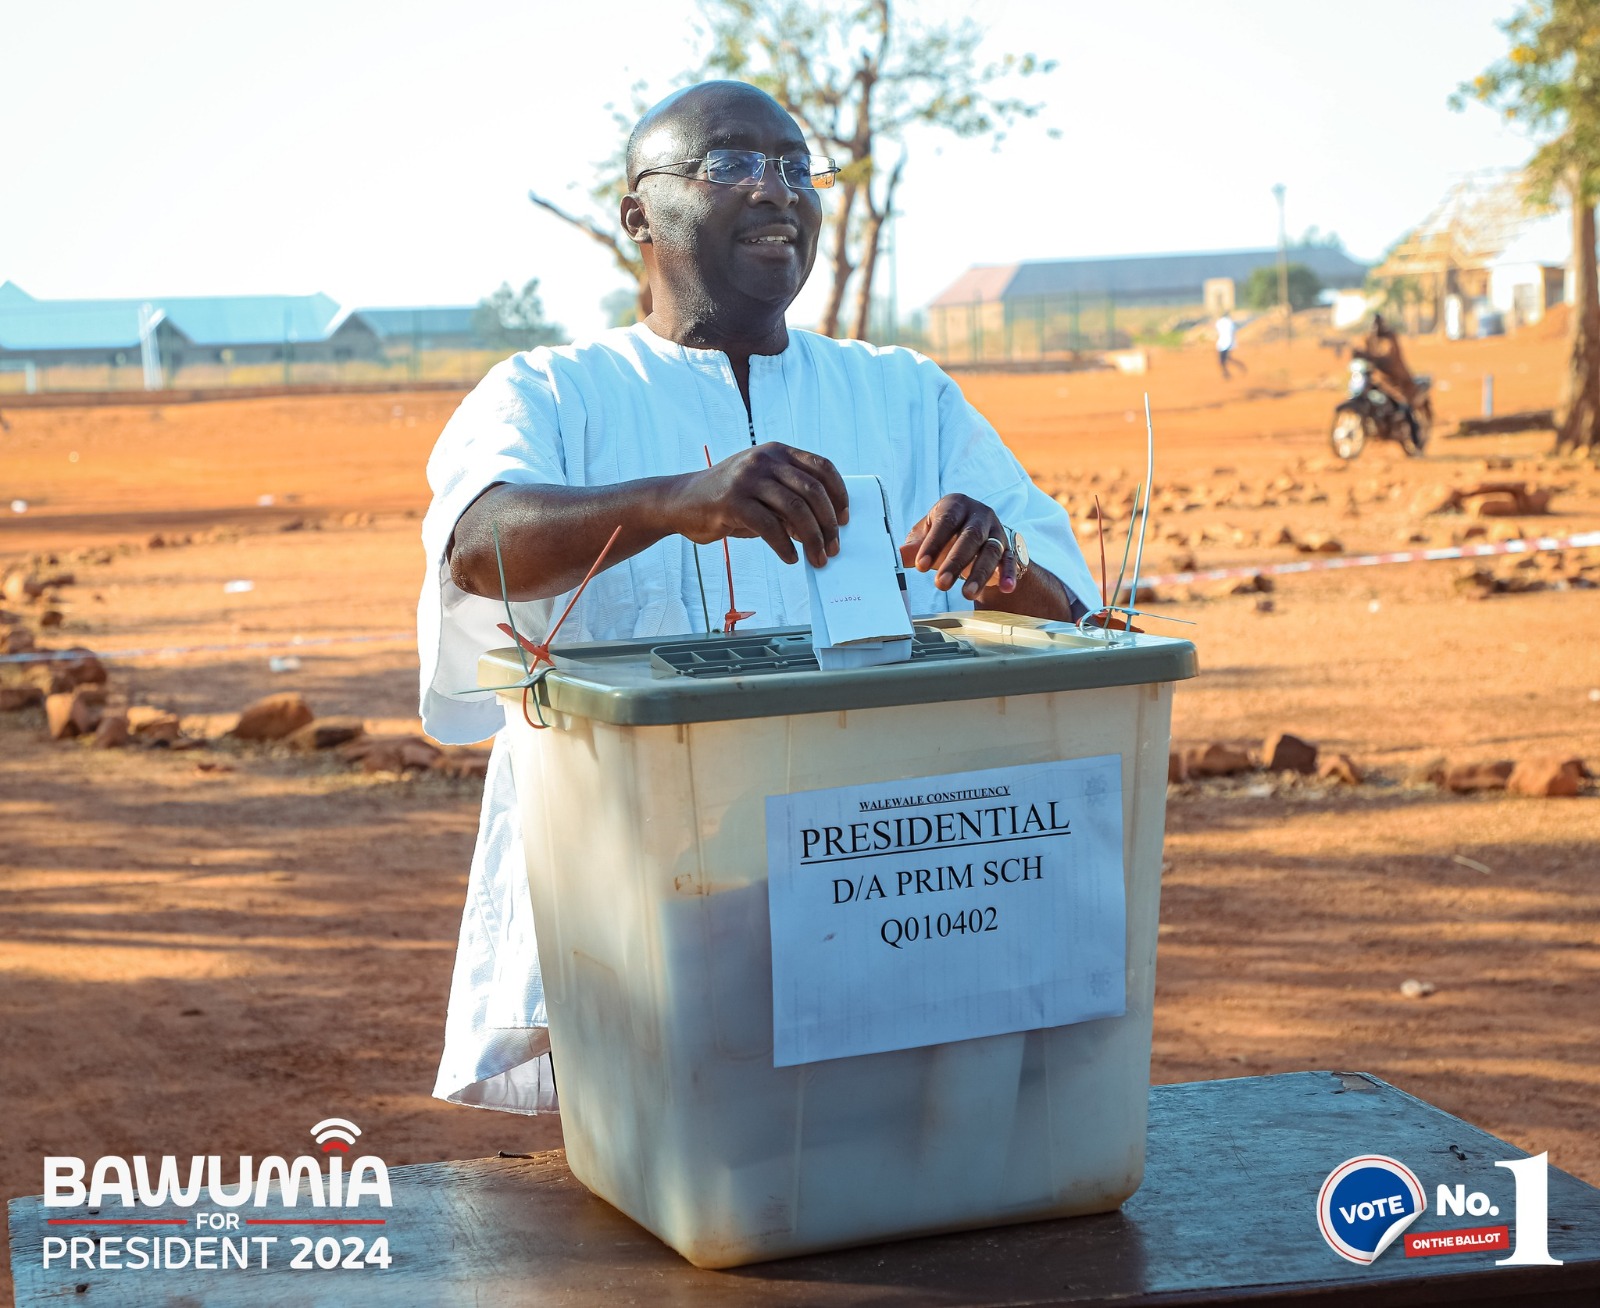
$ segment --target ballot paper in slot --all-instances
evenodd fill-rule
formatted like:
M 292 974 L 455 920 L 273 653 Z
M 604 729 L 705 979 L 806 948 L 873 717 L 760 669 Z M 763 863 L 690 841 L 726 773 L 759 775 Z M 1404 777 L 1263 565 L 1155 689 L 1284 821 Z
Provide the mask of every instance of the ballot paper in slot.
M 813 646 L 820 668 L 825 671 L 889 664 L 910 659 L 913 630 L 900 556 L 889 527 L 886 499 L 878 478 L 871 476 L 846 476 L 844 480 L 851 509 L 850 520 L 840 528 L 840 552 L 819 569 L 807 564 Z

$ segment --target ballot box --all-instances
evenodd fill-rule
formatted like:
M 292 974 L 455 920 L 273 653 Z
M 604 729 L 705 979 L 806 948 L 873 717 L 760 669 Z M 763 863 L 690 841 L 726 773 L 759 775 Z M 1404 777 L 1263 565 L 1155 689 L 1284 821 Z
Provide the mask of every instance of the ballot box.
M 1113 1210 L 1141 1184 L 1173 684 L 1197 673 L 1191 643 L 981 612 L 918 619 L 912 658 L 891 666 L 820 672 L 804 629 L 566 646 L 530 688 L 504 690 L 567 1156 L 573 1175 L 699 1267 L 723 1267 L 902 1236 Z M 502 688 L 525 678 L 515 650 L 484 655 L 479 683 Z

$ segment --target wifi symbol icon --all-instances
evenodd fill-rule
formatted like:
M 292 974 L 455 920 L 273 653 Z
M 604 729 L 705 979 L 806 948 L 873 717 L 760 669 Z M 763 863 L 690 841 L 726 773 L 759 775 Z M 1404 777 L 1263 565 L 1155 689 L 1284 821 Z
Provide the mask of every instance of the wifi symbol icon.
M 331 1117 L 316 1124 L 310 1132 L 323 1152 L 335 1152 L 346 1153 L 361 1133 L 360 1128 L 347 1119 Z

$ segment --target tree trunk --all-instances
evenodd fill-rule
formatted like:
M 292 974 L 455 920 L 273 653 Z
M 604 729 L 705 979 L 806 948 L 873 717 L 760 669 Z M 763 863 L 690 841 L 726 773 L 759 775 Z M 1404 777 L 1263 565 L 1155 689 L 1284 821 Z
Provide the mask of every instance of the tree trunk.
M 1597 283 L 1595 208 L 1573 197 L 1573 266 L 1575 301 L 1571 308 L 1569 365 L 1564 400 L 1564 412 L 1557 435 L 1556 450 L 1600 450 L 1600 287 Z
M 869 194 L 868 201 L 868 216 L 862 235 L 862 249 L 856 293 L 853 337 L 863 340 L 868 339 L 873 287 L 883 225 L 893 211 L 894 195 L 900 178 L 904 160 L 902 154 L 890 176 L 881 208 L 872 204 Z
M 847 183 L 842 189 L 842 195 L 832 222 L 832 282 L 818 326 L 819 333 L 836 338 L 846 288 L 854 267 L 850 260 L 849 239 L 849 226 L 857 190 L 856 183 Z

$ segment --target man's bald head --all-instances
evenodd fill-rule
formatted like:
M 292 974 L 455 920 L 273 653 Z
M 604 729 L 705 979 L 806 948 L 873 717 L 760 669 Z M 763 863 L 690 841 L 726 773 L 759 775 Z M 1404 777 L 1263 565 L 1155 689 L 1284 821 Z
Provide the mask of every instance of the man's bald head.
M 644 113 L 632 130 L 627 145 L 625 164 L 628 185 L 632 187 L 643 170 L 686 159 L 722 143 L 705 139 L 709 122 L 736 115 L 746 105 L 760 115 L 780 114 L 792 124 L 792 118 L 771 95 L 749 84 L 729 79 L 702 82 L 670 94 Z M 804 139 L 795 125 L 795 139 Z

